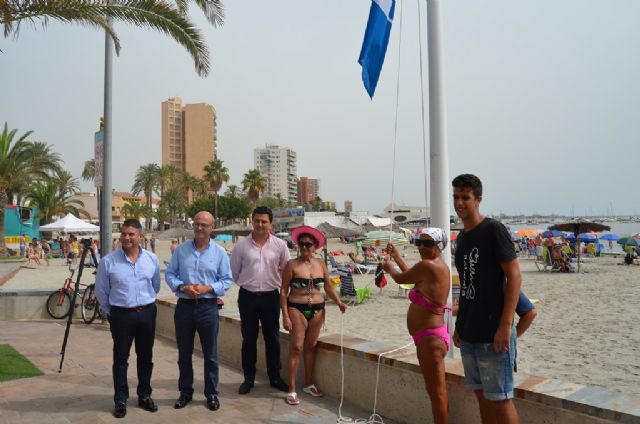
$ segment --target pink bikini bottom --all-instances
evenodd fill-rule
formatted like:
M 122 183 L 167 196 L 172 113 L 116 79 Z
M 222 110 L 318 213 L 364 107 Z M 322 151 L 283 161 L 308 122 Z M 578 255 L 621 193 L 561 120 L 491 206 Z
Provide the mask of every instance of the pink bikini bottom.
M 423 337 L 430 336 L 435 336 L 441 339 L 445 344 L 448 352 L 450 344 L 450 337 L 446 323 L 442 326 L 434 328 L 427 328 L 419 332 L 412 336 L 416 345 Z

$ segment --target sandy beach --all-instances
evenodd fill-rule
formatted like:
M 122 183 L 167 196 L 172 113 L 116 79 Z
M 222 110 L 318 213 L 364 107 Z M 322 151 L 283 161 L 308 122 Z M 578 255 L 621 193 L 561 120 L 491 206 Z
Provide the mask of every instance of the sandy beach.
M 627 393 L 640 394 L 640 266 L 619 266 L 621 258 L 591 258 L 583 266 L 583 272 L 567 274 L 537 271 L 533 259 L 520 258 L 523 280 L 523 289 L 529 297 L 538 299 L 538 317 L 528 332 L 518 342 L 518 371 L 574 383 L 601 386 Z M 389 284 L 380 292 L 373 283 L 373 275 L 355 275 L 355 282 L 358 287 L 371 286 L 373 295 L 363 303 L 349 308 L 342 318 L 336 305 L 329 301 L 327 307 L 327 317 L 324 332 L 339 333 L 342 325 L 346 334 L 368 339 L 387 342 L 390 346 L 399 347 L 412 341 L 405 328 L 405 318 L 409 300 L 400 295 L 396 284 L 389 278 Z M 58 288 L 69 274 L 61 259 L 52 260 L 51 267 L 24 268 L 14 277 L 3 285 L 0 290 Z M 225 297 L 225 311 L 237 312 L 237 286 L 233 285 Z M 169 260 L 169 241 L 159 240 L 157 250 L 160 261 Z M 418 257 L 415 248 L 410 246 L 405 249 L 407 263 L 414 264 Z M 353 245 L 330 242 L 329 250 L 353 251 Z M 163 279 L 163 283 L 159 298 L 174 298 Z M 347 256 L 339 256 L 338 262 L 346 262 Z M 225 246 L 230 251 L 233 246 L 228 242 Z

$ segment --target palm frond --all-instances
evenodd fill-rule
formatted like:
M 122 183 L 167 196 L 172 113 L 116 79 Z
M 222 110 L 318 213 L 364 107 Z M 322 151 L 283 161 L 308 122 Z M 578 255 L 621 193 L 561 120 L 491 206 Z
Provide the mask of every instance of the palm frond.
M 108 15 L 118 20 L 139 26 L 146 26 L 169 35 L 190 53 L 195 63 L 196 71 L 200 76 L 206 76 L 210 70 L 208 49 L 201 33 L 189 19 L 168 3 L 162 0 L 116 0 L 113 5 L 102 6 L 106 10 Z
M 193 0 L 202 11 L 209 22 L 215 27 L 223 26 L 224 21 L 224 9 L 221 0 Z M 189 0 L 175 0 L 174 2 L 179 11 L 184 15 L 187 15 Z
M 102 27 L 113 37 L 117 53 L 120 49 L 120 44 L 108 18 L 140 27 L 147 27 L 169 35 L 186 49 L 194 60 L 197 73 L 201 76 L 206 76 L 210 70 L 208 49 L 201 33 L 189 19 L 178 8 L 163 0 L 29 0 L 25 1 L 15 0 L 4 0 L 0 23 L 4 25 L 5 38 L 12 33 L 18 34 L 20 22 L 24 21 L 34 23 L 39 20 L 45 26 L 49 17 L 63 22 L 73 22 L 89 26 Z M 198 4 L 217 24 L 222 24 L 222 8 L 219 0 L 197 0 Z
M 82 0 L 78 1 L 68 0 L 30 0 L 24 1 L 12 0 L 6 2 L 3 17 L 0 23 L 4 24 L 4 36 L 8 37 L 12 33 L 17 36 L 22 22 L 28 22 L 34 25 L 38 20 L 45 28 L 50 18 L 67 23 L 73 22 L 83 26 L 98 27 L 103 28 L 113 39 L 116 52 L 120 51 L 120 41 L 108 19 L 109 15 L 105 13 L 106 2 Z

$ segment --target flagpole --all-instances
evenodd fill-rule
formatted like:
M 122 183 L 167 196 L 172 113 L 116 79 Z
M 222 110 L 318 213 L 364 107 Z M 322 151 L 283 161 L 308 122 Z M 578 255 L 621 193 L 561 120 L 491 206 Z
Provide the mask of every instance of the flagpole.
M 431 226 L 442 228 L 450 238 L 450 208 L 448 156 L 446 128 L 446 109 L 444 95 L 444 79 L 442 55 L 442 29 L 441 25 L 440 0 L 427 0 L 427 19 L 429 90 L 429 123 L 430 145 L 430 179 L 429 184 L 431 191 L 430 211 L 431 215 Z M 451 265 L 451 251 L 449 243 L 442 253 L 446 264 Z M 453 321 L 450 315 L 448 322 L 449 332 L 453 335 Z M 451 304 L 452 298 L 451 285 L 447 304 Z M 453 357 L 453 349 L 449 349 L 448 357 Z
M 112 182 L 111 178 L 112 138 L 112 60 L 114 46 L 111 36 L 105 31 L 105 62 L 104 85 L 104 129 L 103 152 L 103 166 L 101 206 L 100 229 L 100 239 L 101 257 L 103 257 L 111 251 L 112 245 Z M 112 23 L 111 17 L 108 23 Z

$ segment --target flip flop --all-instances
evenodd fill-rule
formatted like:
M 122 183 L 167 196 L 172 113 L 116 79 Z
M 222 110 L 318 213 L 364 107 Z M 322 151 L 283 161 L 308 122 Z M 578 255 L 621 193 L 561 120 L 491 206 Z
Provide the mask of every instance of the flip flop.
M 300 401 L 297 396 L 297 393 L 295 392 L 291 392 L 287 394 L 286 401 L 289 405 L 297 405 L 301 402 Z
M 309 394 L 314 397 L 322 397 L 323 395 L 323 393 L 319 391 L 315 385 L 313 384 L 303 388 L 303 392 Z

